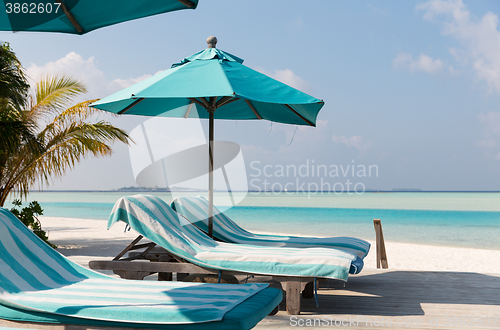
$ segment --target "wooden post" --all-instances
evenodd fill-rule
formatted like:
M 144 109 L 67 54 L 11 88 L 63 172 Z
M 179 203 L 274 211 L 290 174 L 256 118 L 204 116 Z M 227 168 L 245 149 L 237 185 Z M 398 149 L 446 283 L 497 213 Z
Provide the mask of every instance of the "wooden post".
M 376 236 L 376 242 L 377 264 L 377 268 L 380 268 L 381 264 L 383 269 L 387 269 L 388 267 L 388 263 L 386 253 L 385 245 L 384 241 L 382 228 L 381 221 L 380 219 L 374 219 L 374 225 Z
M 300 315 L 300 301 L 301 283 L 299 278 L 288 278 L 286 282 L 286 309 L 289 315 Z

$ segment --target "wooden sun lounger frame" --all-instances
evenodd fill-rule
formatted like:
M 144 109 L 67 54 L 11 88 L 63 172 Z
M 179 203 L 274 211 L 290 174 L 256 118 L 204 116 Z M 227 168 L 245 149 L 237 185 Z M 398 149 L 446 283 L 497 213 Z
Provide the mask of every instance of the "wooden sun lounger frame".
M 94 270 L 110 270 L 124 279 L 142 280 L 147 276 L 158 272 L 159 280 L 171 280 L 171 273 L 184 274 L 189 274 L 242 275 L 262 275 L 255 273 L 221 270 L 199 266 L 186 261 L 172 254 L 167 251 L 166 256 L 159 259 L 150 256 L 151 251 L 157 244 L 152 242 L 143 244 L 136 244 L 144 237 L 140 235 L 133 241 L 111 261 L 93 260 L 89 262 L 89 267 Z M 312 297 L 312 293 L 314 277 L 286 276 L 272 276 L 273 280 L 278 281 L 286 293 L 286 309 L 289 315 L 300 315 L 300 296 L 303 291 L 305 296 Z M 127 252 L 140 249 L 145 248 L 144 252 L 138 253 L 134 253 L 131 257 L 121 259 Z M 149 262 L 130 262 L 134 260 L 149 260 Z

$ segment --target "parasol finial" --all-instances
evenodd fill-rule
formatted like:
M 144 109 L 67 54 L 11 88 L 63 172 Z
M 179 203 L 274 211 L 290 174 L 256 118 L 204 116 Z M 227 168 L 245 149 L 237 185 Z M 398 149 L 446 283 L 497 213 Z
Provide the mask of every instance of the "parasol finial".
M 211 36 L 207 38 L 208 49 L 209 48 L 216 48 L 217 40 L 218 39 L 214 36 Z

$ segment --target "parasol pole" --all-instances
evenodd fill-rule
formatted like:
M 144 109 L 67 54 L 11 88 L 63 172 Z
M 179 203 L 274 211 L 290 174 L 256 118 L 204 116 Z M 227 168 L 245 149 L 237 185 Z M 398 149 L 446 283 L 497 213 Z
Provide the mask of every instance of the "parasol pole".
M 208 109 L 209 115 L 209 194 L 208 217 L 208 233 L 209 237 L 213 238 L 213 168 L 214 146 L 213 142 L 214 138 L 214 115 L 216 104 L 217 96 L 210 99 L 211 103 Z M 207 37 L 207 44 L 208 48 L 216 48 L 217 38 L 213 36 Z
M 213 159 L 214 151 L 213 147 L 214 147 L 213 143 L 214 137 L 214 110 L 210 109 L 209 112 L 209 196 L 208 219 L 208 235 L 213 239 L 213 168 L 214 164 Z

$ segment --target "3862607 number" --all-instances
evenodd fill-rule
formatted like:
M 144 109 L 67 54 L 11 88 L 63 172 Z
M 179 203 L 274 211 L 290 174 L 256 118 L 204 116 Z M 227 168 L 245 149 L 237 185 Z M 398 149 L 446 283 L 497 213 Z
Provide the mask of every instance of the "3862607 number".
M 5 5 L 7 15 L 12 13 L 17 14 L 42 14 L 47 13 L 45 14 L 57 13 L 61 5 L 60 3 L 6 3 Z

